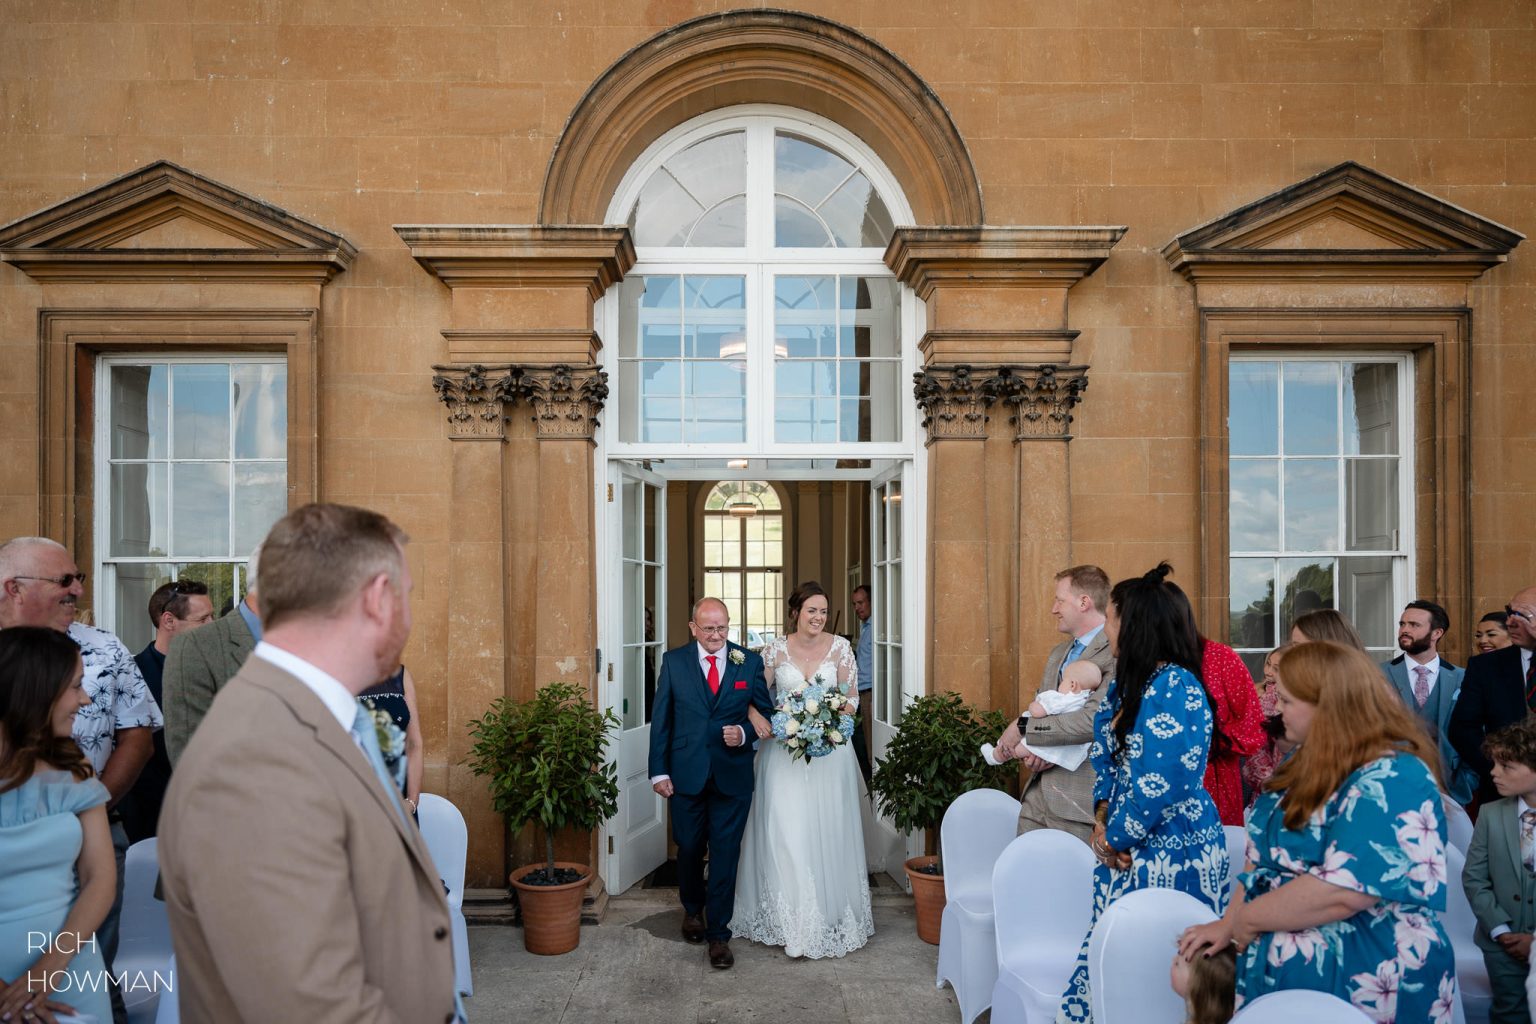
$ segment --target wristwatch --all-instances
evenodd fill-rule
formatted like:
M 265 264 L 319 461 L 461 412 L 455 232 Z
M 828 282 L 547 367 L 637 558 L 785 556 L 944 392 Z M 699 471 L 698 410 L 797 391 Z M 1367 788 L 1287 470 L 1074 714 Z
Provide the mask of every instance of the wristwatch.
M 1017 725 L 1020 732 L 1022 734 L 1026 731 L 1029 720 L 1029 715 L 1020 715 L 1017 721 Z

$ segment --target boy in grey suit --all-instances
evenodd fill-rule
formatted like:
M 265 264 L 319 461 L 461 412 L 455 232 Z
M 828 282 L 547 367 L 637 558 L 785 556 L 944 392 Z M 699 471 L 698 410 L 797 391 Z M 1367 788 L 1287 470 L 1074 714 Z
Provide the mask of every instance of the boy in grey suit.
M 1525 988 L 1536 918 L 1536 774 L 1536 719 L 1529 718 L 1490 735 L 1483 749 L 1493 763 L 1492 778 L 1501 798 L 1481 808 L 1461 881 L 1478 922 L 1474 940 L 1483 953 L 1492 989 L 1491 1024 L 1527 1024 L 1531 1020 Z

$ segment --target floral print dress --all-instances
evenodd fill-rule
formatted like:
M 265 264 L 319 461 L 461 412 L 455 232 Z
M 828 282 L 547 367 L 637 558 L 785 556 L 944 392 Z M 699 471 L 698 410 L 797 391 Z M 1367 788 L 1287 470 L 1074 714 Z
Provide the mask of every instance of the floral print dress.
M 1113 682 L 1095 717 L 1091 760 L 1096 776 L 1093 802 L 1107 801 L 1106 841 L 1111 848 L 1132 853 L 1132 868 L 1121 872 L 1100 864 L 1094 868 L 1093 918 L 1063 999 L 1057 1021 L 1078 1024 L 1092 1020 L 1087 954 L 1093 924 L 1110 904 L 1130 891 L 1154 887 L 1177 889 L 1198 898 L 1219 915 L 1227 902 L 1229 866 L 1224 834 L 1214 802 L 1203 785 L 1214 720 L 1201 682 L 1185 668 L 1168 664 L 1149 678 L 1135 725 L 1129 734 L 1121 757 L 1112 724 L 1121 704 L 1120 681 Z
M 1402 1022 L 1450 1024 L 1455 997 L 1454 953 L 1438 917 L 1447 900 L 1446 827 L 1440 813 L 1440 793 L 1429 767 L 1412 755 L 1393 752 L 1356 769 L 1301 831 L 1286 830 L 1278 791 L 1260 794 L 1249 817 L 1247 858 L 1255 869 L 1240 877 L 1250 899 L 1268 892 L 1303 874 L 1378 898 L 1376 905 L 1343 920 L 1295 932 L 1262 933 L 1248 947 L 1238 964 L 1237 1005 L 1276 990 L 1315 989 L 1346 999 L 1379 1024 Z

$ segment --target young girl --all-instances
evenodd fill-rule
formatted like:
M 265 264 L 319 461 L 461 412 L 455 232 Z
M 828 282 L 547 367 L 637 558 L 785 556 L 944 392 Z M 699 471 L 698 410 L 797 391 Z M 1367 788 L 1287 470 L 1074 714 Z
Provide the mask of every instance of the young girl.
M 1233 1014 L 1235 994 L 1235 951 L 1231 944 L 1206 956 L 1198 952 L 1189 961 L 1176 949 L 1171 966 L 1170 983 L 1175 992 L 1186 1000 L 1186 1024 L 1228 1024 Z

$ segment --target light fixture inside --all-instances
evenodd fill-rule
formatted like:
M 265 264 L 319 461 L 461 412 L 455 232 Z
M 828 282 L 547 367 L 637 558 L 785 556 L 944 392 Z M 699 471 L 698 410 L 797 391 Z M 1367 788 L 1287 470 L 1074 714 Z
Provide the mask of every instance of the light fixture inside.
M 743 470 L 749 467 L 749 460 L 745 459 L 733 459 L 727 461 L 727 468 L 737 470 Z
M 738 497 L 729 503 L 726 510 L 731 515 L 743 518 L 755 516 L 757 509 L 756 503 L 745 497 Z

